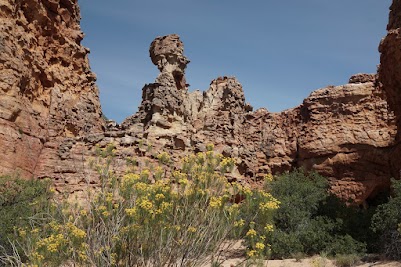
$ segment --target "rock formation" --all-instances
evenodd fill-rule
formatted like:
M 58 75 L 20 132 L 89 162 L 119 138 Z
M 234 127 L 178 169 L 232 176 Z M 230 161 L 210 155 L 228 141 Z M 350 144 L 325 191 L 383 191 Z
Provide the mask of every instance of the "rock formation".
M 396 131 L 401 125 L 401 46 L 400 39 L 401 9 L 400 0 L 394 0 L 391 10 L 387 36 L 380 45 L 381 63 L 378 74 L 358 74 L 351 77 L 348 84 L 341 86 L 331 86 L 314 91 L 299 107 L 273 114 L 265 109 L 254 110 L 246 101 L 241 84 L 233 77 L 220 77 L 212 81 L 209 90 L 189 92 L 186 84 L 185 70 L 189 61 L 184 55 L 183 44 L 176 34 L 155 38 L 150 47 L 150 57 L 160 72 L 155 82 L 144 86 L 141 104 L 137 113 L 129 117 L 120 125 L 113 123 L 105 125 L 102 121 L 94 75 L 90 71 L 86 56 L 88 51 L 80 45 L 82 34 L 79 29 L 79 14 L 76 2 L 69 0 L 36 0 L 28 5 L 24 1 L 0 0 L 0 14 L 4 24 L 0 40 L 1 79 L 0 126 L 0 172 L 5 173 L 20 168 L 24 175 L 54 178 L 58 191 L 73 192 L 83 191 L 85 183 L 96 186 L 98 180 L 87 164 L 97 147 L 105 147 L 109 142 L 117 146 L 116 168 L 122 172 L 125 158 L 136 157 L 140 167 L 156 160 L 156 153 L 167 150 L 172 156 L 174 166 L 178 166 L 179 158 L 188 154 L 205 150 L 206 143 L 214 143 L 217 150 L 227 156 L 235 158 L 237 167 L 229 177 L 256 186 L 267 173 L 277 174 L 298 167 L 316 170 L 330 179 L 333 192 L 345 199 L 364 204 L 381 191 L 389 189 L 390 177 L 399 177 L 401 158 L 400 133 Z
M 390 8 L 391 11 L 389 21 L 387 28 L 388 32 L 387 36 L 381 41 L 379 48 L 381 54 L 379 70 L 378 71 L 378 78 L 380 82 L 379 87 L 385 94 L 390 107 L 394 111 L 396 118 L 396 124 L 398 129 L 401 129 L 401 48 L 401 0 L 394 0 Z M 391 168 L 393 177 L 399 178 L 401 173 L 401 131 L 398 131 L 395 143 L 393 145 L 390 150 L 391 156 L 390 168 Z
M 47 168 L 57 156 L 58 140 L 67 137 L 81 136 L 89 132 L 103 131 L 103 126 L 97 88 L 95 84 L 96 77 L 90 70 L 87 58 L 88 50 L 80 45 L 83 36 L 79 24 L 80 17 L 77 2 L 72 0 L 0 0 L 0 161 L 0 173 L 6 173 L 15 171 L 26 177 L 47 175 L 51 173 Z

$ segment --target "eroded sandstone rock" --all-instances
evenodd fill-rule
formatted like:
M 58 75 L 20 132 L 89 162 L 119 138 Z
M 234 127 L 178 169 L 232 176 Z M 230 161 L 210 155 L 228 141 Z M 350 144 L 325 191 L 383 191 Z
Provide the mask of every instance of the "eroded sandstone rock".
M 388 33 L 386 37 L 380 42 L 379 50 L 381 54 L 378 75 L 380 83 L 380 88 L 385 94 L 391 110 L 395 112 L 397 129 L 401 129 L 401 52 L 401 0 L 394 0 L 389 10 L 391 10 L 389 22 L 387 27 Z M 400 178 L 401 172 L 401 130 L 397 132 L 396 142 L 390 147 L 390 164 L 389 162 L 392 177 Z
M 265 109 L 254 110 L 246 102 L 241 84 L 233 77 L 220 77 L 212 81 L 209 90 L 189 92 L 185 77 L 185 70 L 189 61 L 184 55 L 183 44 L 177 34 L 155 38 L 150 47 L 150 57 L 160 72 L 155 82 L 144 86 L 139 111 L 128 118 L 120 125 L 110 122 L 106 126 L 102 120 L 94 76 L 90 71 L 86 55 L 88 51 L 79 44 L 83 36 L 79 28 L 79 11 L 76 1 L 35 0 L 29 1 L 0 0 L 1 31 L 0 36 L 0 174 L 20 168 L 24 175 L 53 178 L 58 191 L 78 194 L 90 186 L 96 187 L 100 182 L 88 163 L 95 155 L 95 150 L 113 142 L 117 149 L 115 164 L 117 171 L 124 172 L 125 158 L 136 157 L 138 168 L 144 168 L 157 161 L 156 155 L 164 150 L 172 156 L 172 168 L 178 167 L 180 158 L 189 154 L 206 150 L 206 144 L 213 143 L 219 152 L 236 160 L 236 167 L 229 179 L 257 186 L 267 173 L 277 174 L 299 167 L 316 170 L 330 179 L 333 191 L 344 199 L 363 204 L 379 192 L 389 188 L 390 177 L 398 177 L 401 164 L 400 128 L 401 124 L 401 85 L 400 0 L 393 0 L 387 37 L 380 44 L 381 64 L 378 74 L 358 74 L 351 77 L 348 84 L 341 86 L 330 86 L 314 91 L 300 106 L 278 113 L 272 113 Z
M 263 108 L 252 113 L 252 107 L 245 103 L 244 93 L 241 85 L 235 78 L 221 77 L 211 82 L 210 88 L 204 92 L 195 91 L 191 93 L 180 89 L 178 85 L 167 79 L 161 81 L 158 76 L 156 83 L 145 86 L 143 90 L 143 101 L 138 112 L 134 117 L 143 119 L 134 121 L 130 118 L 122 124 L 125 129 L 129 129 L 128 125 L 143 124 L 144 136 L 159 150 L 169 150 L 177 158 L 181 155 L 205 150 L 204 143 L 214 143 L 217 150 L 228 156 L 236 158 L 237 162 L 236 176 L 256 185 L 268 173 L 280 173 L 298 167 L 316 170 L 330 179 L 335 193 L 344 198 L 360 203 L 389 187 L 389 178 L 393 175 L 389 166 L 391 159 L 390 148 L 394 143 L 397 131 L 394 115 L 388 105 L 383 92 L 378 86 L 376 74 L 358 74 L 351 77 L 348 85 L 323 88 L 312 93 L 299 107 L 279 113 L 271 113 Z M 159 37 L 152 43 L 150 53 L 154 59 L 152 50 L 158 40 L 164 40 L 163 47 L 175 47 L 175 42 L 181 44 L 177 36 L 172 37 Z M 175 57 L 181 57 L 184 52 L 180 49 L 174 53 Z M 162 76 L 164 69 L 159 67 Z
M 87 58 L 88 50 L 79 44 L 83 37 L 79 24 L 80 16 L 77 1 L 67 0 L 58 1 L 42 0 L 19 1 L 13 0 L 0 0 L 0 7 L 0 173 L 19 172 L 24 176 L 39 176 L 51 174 L 53 161 L 49 161 L 49 157 L 55 157 L 56 145 L 51 144 L 60 138 L 80 136 L 90 132 L 103 131 L 103 126 L 97 88 L 95 84 L 96 76 L 91 72 Z

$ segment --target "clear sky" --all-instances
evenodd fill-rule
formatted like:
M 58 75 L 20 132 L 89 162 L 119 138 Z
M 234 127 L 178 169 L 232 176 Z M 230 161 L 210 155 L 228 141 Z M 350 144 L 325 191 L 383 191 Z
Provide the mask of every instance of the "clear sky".
M 157 68 L 150 62 L 148 48 L 154 37 L 175 33 L 180 35 L 185 47 L 185 54 L 191 61 L 185 74 L 191 90 L 207 90 L 211 80 L 220 76 L 235 76 L 242 83 L 247 101 L 256 108 L 265 107 L 270 111 L 276 112 L 299 105 L 312 91 L 325 86 L 346 84 L 351 75 L 359 72 L 374 73 L 379 63 L 378 43 L 385 34 L 391 0 L 241 0 L 120 0 L 116 1 L 104 0 L 79 0 L 82 18 L 81 25 L 86 35 L 83 44 L 91 50 L 90 63 L 93 71 L 97 74 L 102 108 L 106 116 L 119 122 L 136 111 L 141 100 L 142 88 L 144 84 L 153 82 L 158 73 Z

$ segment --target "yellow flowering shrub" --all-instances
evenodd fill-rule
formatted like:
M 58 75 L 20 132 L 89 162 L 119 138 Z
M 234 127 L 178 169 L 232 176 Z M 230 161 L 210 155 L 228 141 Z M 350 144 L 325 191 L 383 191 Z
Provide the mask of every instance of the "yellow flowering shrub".
M 63 204 L 59 207 L 59 211 L 52 215 L 52 219 L 42 226 L 41 231 L 32 232 L 22 229 L 21 234 L 32 238 L 31 249 L 28 256 L 30 263 L 40 266 L 61 264 L 70 261 L 83 265 L 100 266 L 194 266 L 208 260 L 211 255 L 218 252 L 222 244 L 244 238 L 247 246 L 247 254 L 250 258 L 267 256 L 268 246 L 262 231 L 270 219 L 272 212 L 280 203 L 266 192 L 252 189 L 237 182 L 229 183 L 223 174 L 234 171 L 235 161 L 213 151 L 213 145 L 207 145 L 207 152 L 188 156 L 182 159 L 181 168 L 175 169 L 169 164 L 170 156 L 163 151 L 156 157 L 159 162 L 158 166 L 147 165 L 145 169 L 133 172 L 131 168 L 123 175 L 119 176 L 113 170 L 114 145 L 110 145 L 103 149 L 99 149 L 99 159 L 93 160 L 93 167 L 98 171 L 101 181 L 99 191 L 92 195 L 88 195 L 88 204 L 83 206 Z M 166 173 L 171 173 L 170 177 L 164 178 Z M 235 204 L 238 195 L 241 201 Z

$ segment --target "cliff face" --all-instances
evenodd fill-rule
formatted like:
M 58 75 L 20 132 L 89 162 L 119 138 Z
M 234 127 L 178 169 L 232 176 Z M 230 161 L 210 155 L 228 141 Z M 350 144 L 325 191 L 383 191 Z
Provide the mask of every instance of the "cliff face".
M 0 161 L 0 173 L 16 171 L 25 176 L 35 176 L 44 171 L 46 176 L 45 166 L 56 150 L 58 139 L 68 136 L 72 137 L 82 135 L 91 131 L 102 131 L 101 111 L 98 96 L 98 90 L 95 84 L 96 77 L 90 70 L 87 58 L 88 50 L 80 45 L 83 36 L 79 24 L 80 16 L 77 1 L 68 0 L 0 0 Z
M 379 75 L 380 87 L 385 93 L 390 107 L 394 112 L 396 116 L 396 122 L 398 129 L 401 129 L 401 48 L 401 0 L 394 0 L 390 8 L 390 16 L 387 28 L 388 32 L 387 36 L 381 41 L 379 48 L 381 55 L 380 61 L 381 61 L 378 73 Z M 401 173 L 401 131 L 398 131 L 396 141 L 391 150 L 391 166 L 393 177 L 399 178 Z
M 394 143 L 397 131 L 394 114 L 389 107 L 377 80 L 377 75 L 369 74 L 359 74 L 351 77 L 348 85 L 323 88 L 312 93 L 299 107 L 279 113 L 271 113 L 264 109 L 253 111 L 250 105 L 246 104 L 242 86 L 235 78 L 221 77 L 211 82 L 210 88 L 203 93 L 198 91 L 190 93 L 173 79 L 177 67 L 159 68 L 161 72 L 155 83 L 146 85 L 143 90 L 143 100 L 138 113 L 124 121 L 121 129 L 125 131 L 139 131 L 138 126 L 144 131 L 143 135 L 158 151 L 167 150 L 178 158 L 180 154 L 186 154 L 205 150 L 205 144 L 214 143 L 220 152 L 237 160 L 237 172 L 233 174 L 236 178 L 256 185 L 267 173 L 280 173 L 298 167 L 316 170 L 330 179 L 335 193 L 345 199 L 349 199 L 361 204 L 366 200 L 389 187 L 389 178 L 395 175 L 391 166 L 391 147 Z M 177 42 L 183 47 L 176 35 L 156 38 L 166 40 L 165 47 L 175 47 Z M 181 49 L 168 64 L 172 66 L 180 66 L 178 58 L 185 58 Z M 153 60 L 153 42 L 150 53 L 154 64 L 160 67 L 160 62 Z M 162 58 L 173 58 L 168 48 L 166 54 Z M 183 78 L 186 65 L 180 71 Z M 170 45 L 168 40 L 174 38 Z
M 96 147 L 105 147 L 109 142 L 117 146 L 116 168 L 123 172 L 125 157 L 136 157 L 141 168 L 156 160 L 157 154 L 165 150 L 172 155 L 173 167 L 178 167 L 179 157 L 204 150 L 207 143 L 214 143 L 217 150 L 227 156 L 235 158 L 237 167 L 228 178 L 257 186 L 267 173 L 277 174 L 298 167 L 316 170 L 329 178 L 334 192 L 343 198 L 362 204 L 389 187 L 390 177 L 397 177 L 401 159 L 400 135 L 396 129 L 401 126 L 401 85 L 400 0 L 394 0 L 391 10 L 388 36 L 380 43 L 381 65 L 378 74 L 359 74 L 350 78 L 349 85 L 323 88 L 314 92 L 298 107 L 278 113 L 272 113 L 263 108 L 255 111 L 246 102 L 241 84 L 234 77 L 220 77 L 212 81 L 207 91 L 188 92 L 184 71 L 189 61 L 184 55 L 183 43 L 176 34 L 155 38 L 150 47 L 150 57 L 160 72 L 154 83 L 144 85 L 141 105 L 137 113 L 129 117 L 120 125 L 110 124 L 103 130 L 95 79 L 89 68 L 86 56 L 87 50 L 79 45 L 83 35 L 79 29 L 79 15 L 76 1 L 32 1 L 28 3 L 0 0 L 0 13 L 4 24 L 0 40 L 0 63 L 2 68 L 0 114 L 0 172 L 5 173 L 20 168 L 26 174 L 42 177 L 53 177 L 58 191 L 77 192 L 85 190 L 84 184 L 95 185 L 99 182 L 87 163 L 95 153 Z

